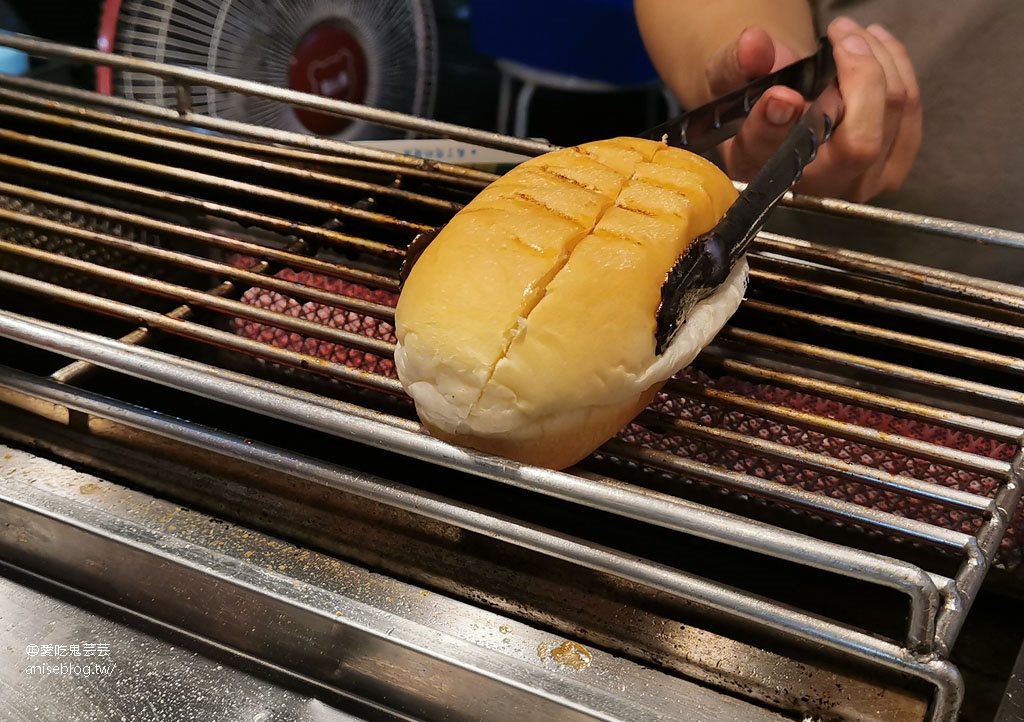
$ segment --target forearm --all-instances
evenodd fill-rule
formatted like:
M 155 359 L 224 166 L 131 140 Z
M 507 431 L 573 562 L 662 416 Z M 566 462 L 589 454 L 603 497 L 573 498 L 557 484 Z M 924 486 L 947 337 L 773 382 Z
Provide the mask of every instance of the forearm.
M 800 55 L 811 54 L 817 46 L 811 10 L 807 0 L 652 0 L 635 0 L 637 22 L 651 58 L 663 80 L 685 107 L 694 107 L 713 98 L 706 71 L 710 59 L 730 43 L 734 42 L 745 28 L 758 27 L 766 30 L 778 41 L 790 47 Z

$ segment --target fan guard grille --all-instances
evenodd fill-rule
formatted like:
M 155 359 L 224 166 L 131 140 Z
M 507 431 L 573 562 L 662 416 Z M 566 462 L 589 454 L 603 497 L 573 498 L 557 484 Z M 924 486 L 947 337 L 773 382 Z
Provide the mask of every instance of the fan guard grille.
M 431 116 L 437 67 L 436 28 L 431 0 L 120 0 L 116 13 L 107 8 L 104 16 L 117 18 L 112 42 L 106 45 L 118 54 L 205 70 L 278 87 L 293 87 L 297 76 L 322 74 L 321 94 L 424 117 Z M 191 91 L 192 109 L 199 113 L 291 131 L 320 134 L 339 139 L 394 137 L 402 132 L 357 120 L 341 122 L 297 111 L 277 102 L 198 86 Z M 115 71 L 112 92 L 136 100 L 168 107 L 177 107 L 177 88 L 163 79 L 132 71 Z M 339 38 L 351 48 L 332 48 Z M 352 83 L 351 73 L 363 75 Z M 296 72 L 295 63 L 308 65 Z M 301 44 L 308 51 L 296 53 Z M 359 53 L 365 60 L 360 70 Z

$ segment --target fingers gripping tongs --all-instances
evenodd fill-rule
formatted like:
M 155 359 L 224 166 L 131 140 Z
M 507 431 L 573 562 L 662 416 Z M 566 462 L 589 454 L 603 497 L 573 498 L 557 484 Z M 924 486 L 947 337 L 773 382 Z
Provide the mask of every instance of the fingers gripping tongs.
M 737 260 L 741 258 L 774 207 L 801 176 L 805 166 L 814 159 L 821 144 L 826 142 L 842 115 L 843 107 L 836 82 L 836 72 L 830 42 L 822 38 L 818 52 L 730 94 L 645 132 L 641 136 L 700 153 L 706 152 L 736 133 L 740 124 L 763 92 L 773 85 L 788 85 L 814 101 L 779 148 L 748 184 L 717 225 L 694 241 L 668 274 L 662 288 L 662 298 L 658 313 L 656 334 L 658 355 L 666 349 L 696 303 L 710 295 L 726 280 Z

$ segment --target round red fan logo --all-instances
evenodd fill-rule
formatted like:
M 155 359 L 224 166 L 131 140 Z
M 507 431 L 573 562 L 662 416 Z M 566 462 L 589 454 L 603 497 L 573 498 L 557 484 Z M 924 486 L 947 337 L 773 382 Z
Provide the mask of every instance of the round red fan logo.
M 290 89 L 354 103 L 362 103 L 366 100 L 367 84 L 367 61 L 361 45 L 355 36 L 340 24 L 333 22 L 324 22 L 312 28 L 300 41 L 294 50 L 289 76 Z M 347 119 L 301 108 L 294 108 L 296 117 L 308 131 L 321 135 L 333 135 L 342 131 L 351 121 Z

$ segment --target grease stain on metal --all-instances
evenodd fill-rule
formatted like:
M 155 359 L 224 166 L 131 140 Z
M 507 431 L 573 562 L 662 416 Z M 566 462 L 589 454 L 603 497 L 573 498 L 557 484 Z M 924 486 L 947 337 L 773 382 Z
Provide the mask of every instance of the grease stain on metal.
M 538 656 L 543 660 L 551 659 L 561 666 L 567 666 L 577 671 L 581 671 L 589 667 L 592 661 L 592 653 L 583 646 L 575 642 L 566 640 L 552 649 L 547 643 L 541 643 L 537 648 Z

